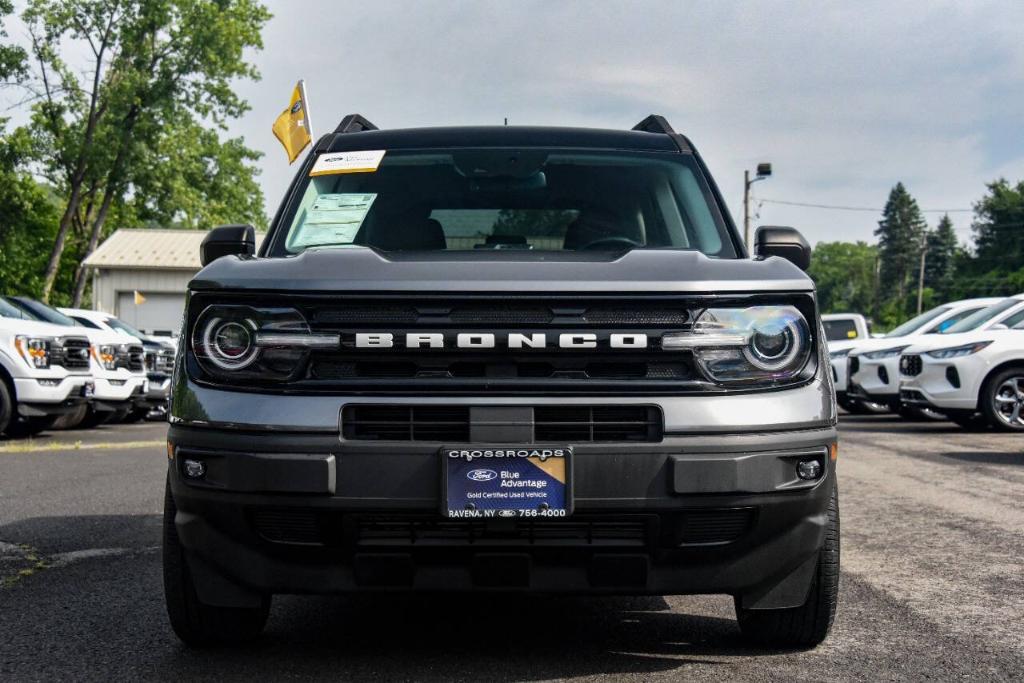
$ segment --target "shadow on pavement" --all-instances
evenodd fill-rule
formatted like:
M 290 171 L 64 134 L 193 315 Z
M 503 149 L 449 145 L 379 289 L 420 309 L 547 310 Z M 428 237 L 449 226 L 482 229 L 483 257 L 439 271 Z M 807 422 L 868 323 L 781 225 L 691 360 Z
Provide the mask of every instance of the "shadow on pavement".
M 970 463 L 981 464 L 991 464 L 1024 466 L 1024 451 L 1010 452 L 978 451 L 969 451 L 967 452 L 946 452 L 939 454 L 945 457 Z

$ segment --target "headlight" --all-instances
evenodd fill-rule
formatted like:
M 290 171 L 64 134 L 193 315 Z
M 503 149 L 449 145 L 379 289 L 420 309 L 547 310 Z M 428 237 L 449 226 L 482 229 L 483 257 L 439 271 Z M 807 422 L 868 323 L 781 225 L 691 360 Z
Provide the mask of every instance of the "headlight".
M 93 347 L 94 356 L 103 368 L 107 370 L 116 370 L 119 365 L 119 360 L 123 359 L 127 360 L 128 348 L 126 345 L 100 345 Z
M 262 380 L 289 379 L 300 367 L 312 348 L 339 348 L 340 335 L 311 334 L 307 323 L 297 310 L 284 308 L 260 308 L 238 305 L 213 305 L 207 307 L 198 318 L 191 335 L 192 349 L 197 359 L 206 371 L 218 376 L 242 379 L 249 377 Z
M 51 351 L 53 339 L 47 338 L 33 338 L 25 336 L 17 336 L 15 339 L 15 347 L 19 354 L 29 366 L 38 369 L 46 369 L 50 367 Z
M 696 320 L 690 332 L 670 333 L 663 337 L 662 348 L 666 350 L 691 349 L 699 367 L 708 379 L 719 383 L 762 382 L 772 383 L 790 380 L 798 376 L 807 364 L 811 354 L 811 337 L 809 325 L 799 310 L 791 306 L 753 306 L 741 309 L 717 308 L 705 310 Z
M 909 345 L 903 345 L 860 354 L 865 358 L 873 360 L 877 360 L 899 356 L 902 351 L 909 347 Z
M 829 354 L 830 359 L 837 359 L 842 358 L 848 356 L 852 349 L 850 348 L 843 349 L 834 351 L 830 351 Z
M 990 345 L 993 341 L 983 341 L 966 345 L 934 350 L 926 352 L 930 357 L 941 359 L 946 359 L 960 357 L 970 355 L 980 351 Z

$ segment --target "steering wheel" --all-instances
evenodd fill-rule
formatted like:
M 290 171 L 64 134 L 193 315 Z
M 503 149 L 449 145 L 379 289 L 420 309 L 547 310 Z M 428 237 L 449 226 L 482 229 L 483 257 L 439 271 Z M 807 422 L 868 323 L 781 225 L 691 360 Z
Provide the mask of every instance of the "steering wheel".
M 577 250 L 603 250 L 612 251 L 643 247 L 642 243 L 623 236 L 614 236 L 610 237 L 604 237 L 590 242 L 578 248 Z

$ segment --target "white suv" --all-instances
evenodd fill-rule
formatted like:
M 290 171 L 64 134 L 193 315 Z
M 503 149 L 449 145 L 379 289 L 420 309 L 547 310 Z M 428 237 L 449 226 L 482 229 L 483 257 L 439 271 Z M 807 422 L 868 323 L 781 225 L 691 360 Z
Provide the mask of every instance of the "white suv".
M 928 406 L 945 413 L 958 424 L 970 427 L 986 422 L 999 430 L 1024 431 L 1024 309 L 998 328 L 944 336 L 907 348 L 900 359 L 900 397 L 906 404 Z
M 87 428 L 112 419 L 122 418 L 144 404 L 148 390 L 148 383 L 145 364 L 145 350 L 141 340 L 108 330 L 90 328 L 48 305 L 27 297 L 9 296 L 5 300 L 35 319 L 64 327 L 74 327 L 74 333 L 87 336 L 91 345 L 91 368 L 95 384 L 95 391 L 93 399 L 86 410 L 74 419 L 74 423 Z
M 900 411 L 898 365 L 900 353 L 927 335 L 940 335 L 994 305 L 1004 301 L 1002 297 L 961 300 L 935 307 L 899 326 L 883 337 L 868 340 L 852 348 L 847 355 L 847 399 L 861 401 L 885 406 L 894 411 Z M 916 410 L 904 411 L 909 417 L 916 417 Z
M 31 320 L 17 307 L 0 299 L 0 431 L 9 437 L 29 436 L 49 428 L 60 415 L 75 409 L 93 395 L 94 383 L 90 370 L 90 343 L 87 337 L 69 328 Z

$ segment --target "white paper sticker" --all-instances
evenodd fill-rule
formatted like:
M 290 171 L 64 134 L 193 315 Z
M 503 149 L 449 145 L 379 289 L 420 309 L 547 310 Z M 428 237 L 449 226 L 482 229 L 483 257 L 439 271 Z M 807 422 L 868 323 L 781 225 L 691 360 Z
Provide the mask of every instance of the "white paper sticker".
M 353 151 L 321 154 L 316 161 L 310 173 L 311 177 L 324 175 L 369 172 L 375 172 L 385 154 L 385 150 L 367 150 L 365 151 Z
M 307 211 L 303 221 L 294 238 L 289 240 L 289 248 L 304 248 L 315 246 L 351 244 L 371 207 L 377 195 L 366 193 L 352 193 L 348 194 L 324 194 L 317 197 Z

